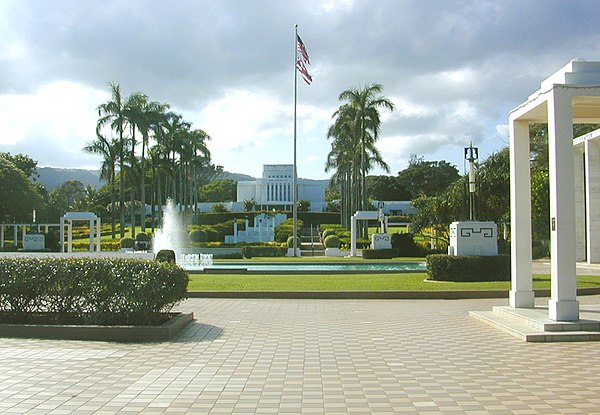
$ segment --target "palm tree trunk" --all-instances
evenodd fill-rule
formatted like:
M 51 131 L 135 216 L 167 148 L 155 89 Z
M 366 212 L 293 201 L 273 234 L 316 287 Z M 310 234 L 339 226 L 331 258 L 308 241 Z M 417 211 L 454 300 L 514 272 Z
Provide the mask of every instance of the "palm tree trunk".
M 142 140 L 141 166 L 141 192 L 140 196 L 142 208 L 141 230 L 144 234 L 146 230 L 146 214 L 145 207 L 146 203 L 145 174 L 145 150 L 146 138 L 143 137 Z

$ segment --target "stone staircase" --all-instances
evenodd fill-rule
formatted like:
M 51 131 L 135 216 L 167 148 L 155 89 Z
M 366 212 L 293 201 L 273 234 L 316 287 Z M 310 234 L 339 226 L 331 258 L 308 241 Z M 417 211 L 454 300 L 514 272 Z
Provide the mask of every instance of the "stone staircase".
M 321 242 L 318 233 L 314 232 L 312 236 L 309 231 L 305 234 L 301 235 L 301 244 L 300 248 L 302 257 L 321 256 L 325 256 L 325 248 Z
M 548 309 L 544 307 L 526 308 L 514 308 L 507 306 L 499 306 L 493 307 L 492 311 L 470 311 L 470 316 L 495 327 L 509 334 L 528 342 L 560 342 L 583 341 L 600 341 L 600 305 L 580 305 L 580 320 L 570 322 L 549 320 L 548 315 Z

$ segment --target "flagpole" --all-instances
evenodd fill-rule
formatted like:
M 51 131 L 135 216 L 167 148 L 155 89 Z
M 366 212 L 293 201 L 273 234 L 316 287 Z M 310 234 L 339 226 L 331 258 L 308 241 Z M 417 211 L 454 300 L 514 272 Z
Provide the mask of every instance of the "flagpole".
M 297 69 L 296 67 L 298 59 L 298 46 L 297 48 L 298 41 L 297 24 L 295 24 L 294 49 L 294 109 L 293 132 L 293 181 L 292 185 L 293 191 L 293 243 L 294 257 L 297 256 L 297 180 L 297 88 Z

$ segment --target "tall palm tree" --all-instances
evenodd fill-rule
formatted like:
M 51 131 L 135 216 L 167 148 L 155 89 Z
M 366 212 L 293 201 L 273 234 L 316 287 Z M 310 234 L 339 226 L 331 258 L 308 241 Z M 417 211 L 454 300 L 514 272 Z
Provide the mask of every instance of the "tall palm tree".
M 104 136 L 97 132 L 97 137 L 95 141 L 87 142 L 82 151 L 93 154 L 100 155 L 103 159 L 100 171 L 100 178 L 107 181 L 110 186 L 111 202 L 110 206 L 112 222 L 111 223 L 111 235 L 114 240 L 116 232 L 115 188 L 115 172 L 118 156 L 118 143 L 114 140 L 109 140 Z
M 333 115 L 334 121 L 328 132 L 328 137 L 333 139 L 332 148 L 326 166 L 327 170 L 336 169 L 334 176 L 334 182 L 340 183 L 341 189 L 343 212 L 342 220 L 348 227 L 349 217 L 355 210 L 367 210 L 368 204 L 366 185 L 366 175 L 376 164 L 389 172 L 389 167 L 384 161 L 376 147 L 381 123 L 379 109 L 394 110 L 394 105 L 389 99 L 379 95 L 383 89 L 381 84 L 374 83 L 362 88 L 353 88 L 342 92 L 339 96 L 339 101 L 345 101 Z M 363 237 L 367 237 L 365 228 L 363 228 Z
M 150 101 L 146 95 L 142 93 L 134 93 L 127 99 L 126 108 L 126 114 L 132 132 L 130 159 L 131 167 L 135 163 L 136 159 L 135 154 L 136 138 L 136 130 L 141 134 L 141 150 L 139 172 L 140 170 L 140 199 L 143 211 L 145 209 L 146 197 L 146 182 L 145 184 L 146 171 L 145 166 L 146 152 L 153 126 L 157 125 L 164 116 L 164 112 L 170 106 L 154 101 Z M 131 214 L 133 219 L 134 186 L 132 186 L 131 196 L 132 210 Z M 145 215 L 143 212 L 141 224 L 142 232 L 145 232 Z
M 119 83 L 110 83 L 109 85 L 111 92 L 111 99 L 105 103 L 97 107 L 99 118 L 97 122 L 97 134 L 101 135 L 102 129 L 108 126 L 118 134 L 118 145 L 117 149 L 119 170 L 119 201 L 120 223 L 120 235 L 122 239 L 125 234 L 124 197 L 124 165 L 126 149 L 124 132 L 127 122 L 125 100 L 121 92 Z

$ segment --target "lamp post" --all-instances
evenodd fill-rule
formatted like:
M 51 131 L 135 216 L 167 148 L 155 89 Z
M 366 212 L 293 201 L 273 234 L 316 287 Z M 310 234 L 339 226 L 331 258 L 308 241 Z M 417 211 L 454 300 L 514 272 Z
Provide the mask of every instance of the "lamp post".
M 472 142 L 470 142 L 468 147 L 464 148 L 465 160 L 469 162 L 469 191 L 470 213 L 470 220 L 473 221 L 474 219 L 474 195 L 476 186 L 475 185 L 475 163 L 478 159 L 478 148 L 472 146 Z

